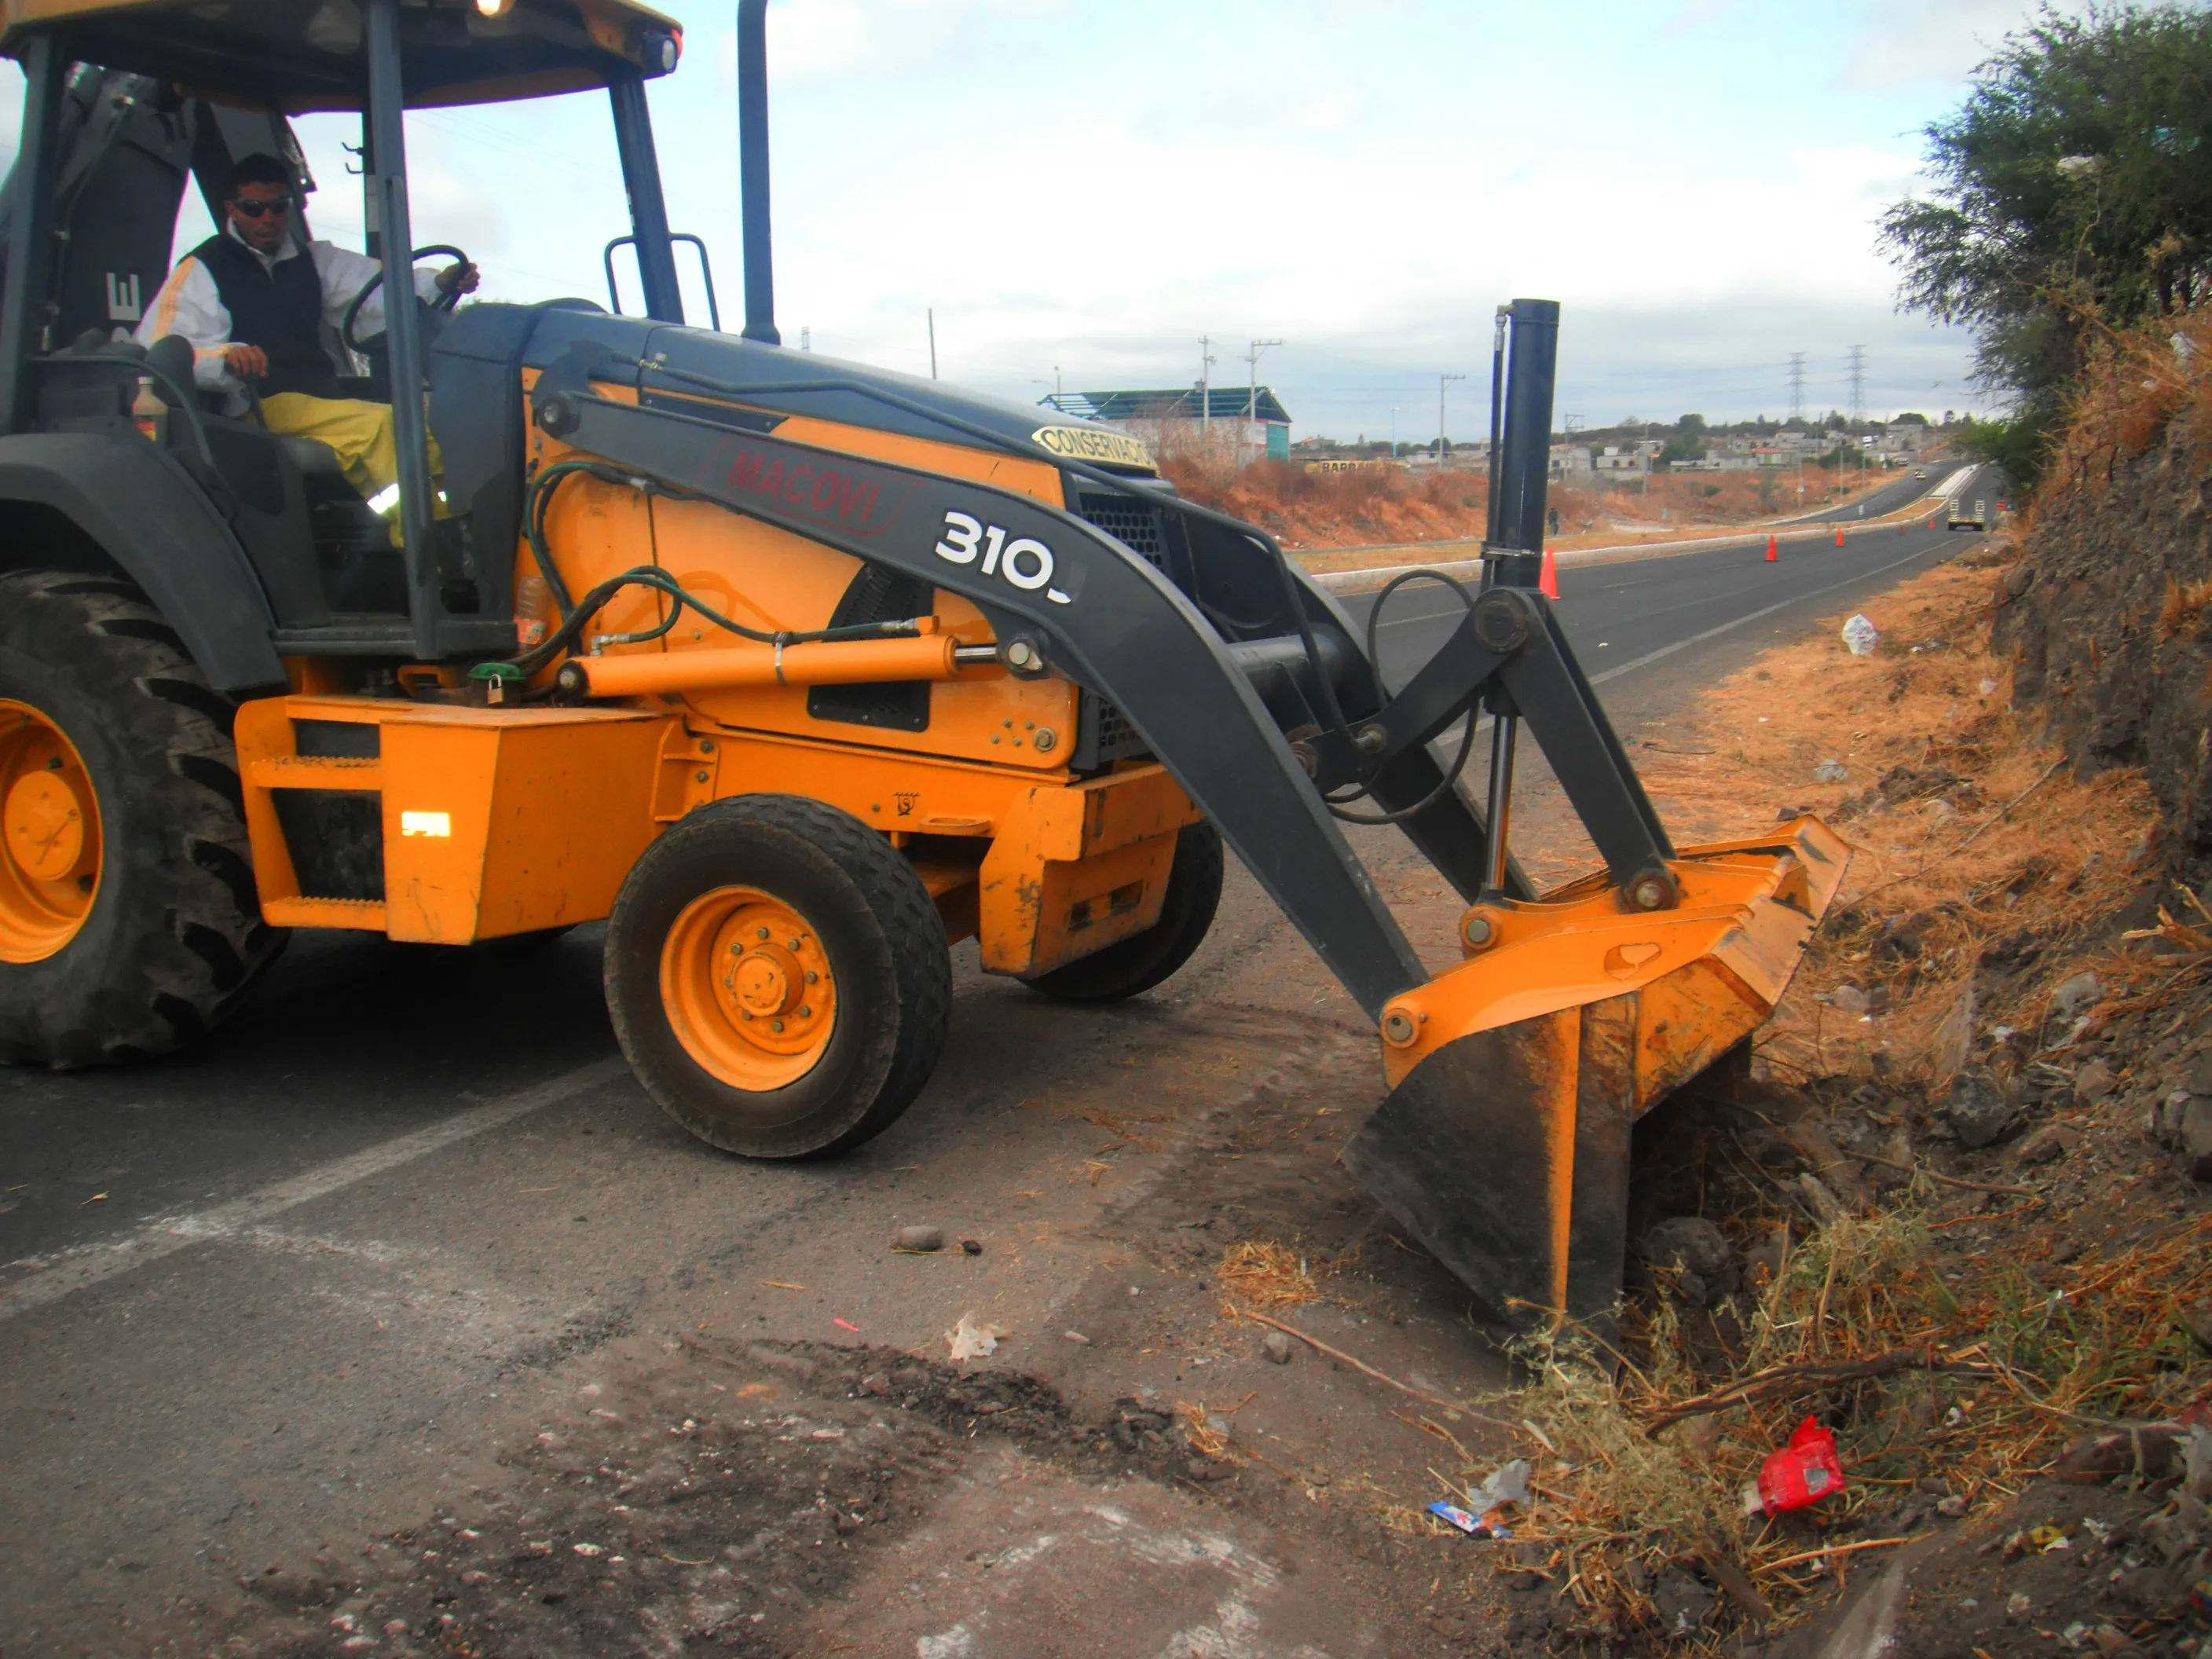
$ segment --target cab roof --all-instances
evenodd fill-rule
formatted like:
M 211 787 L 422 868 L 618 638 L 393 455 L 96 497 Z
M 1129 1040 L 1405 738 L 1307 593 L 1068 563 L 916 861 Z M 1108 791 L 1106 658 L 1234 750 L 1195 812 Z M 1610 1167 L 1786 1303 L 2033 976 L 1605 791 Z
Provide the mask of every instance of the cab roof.
M 189 95 L 288 113 L 362 109 L 367 94 L 362 18 L 356 0 L 0 0 L 0 54 L 20 57 L 33 35 L 58 33 L 70 58 L 171 82 Z M 673 19 L 628 0 L 404 0 L 400 9 L 402 74 L 410 107 L 498 102 L 602 87 L 626 75 L 659 76 L 673 68 L 682 33 Z

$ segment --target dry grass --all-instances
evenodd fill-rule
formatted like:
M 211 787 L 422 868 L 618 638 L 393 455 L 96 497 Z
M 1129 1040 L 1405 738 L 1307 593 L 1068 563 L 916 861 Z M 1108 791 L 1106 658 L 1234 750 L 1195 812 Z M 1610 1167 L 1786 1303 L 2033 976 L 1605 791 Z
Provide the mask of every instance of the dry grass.
M 1309 1256 L 1292 1247 L 1273 1242 L 1240 1241 L 1226 1249 L 1215 1274 L 1233 1301 L 1267 1310 L 1291 1307 L 1319 1300 L 1322 1293 Z
M 1836 1540 L 1879 1554 L 1899 1533 L 1889 1510 L 1900 1492 L 1932 1480 L 1978 1510 L 2009 1499 L 2074 1437 L 2104 1419 L 2174 1414 L 2212 1390 L 2176 1310 L 2212 1291 L 2212 1216 L 2056 1267 L 2033 1229 L 2047 1211 L 2023 1205 L 2002 1244 L 1939 1261 L 1931 1242 L 1960 1221 L 2007 1227 L 1979 1209 L 2018 1200 L 1937 1184 L 1918 1173 L 1886 1213 L 1852 1213 L 1815 1231 L 1765 1180 L 1731 1230 L 1782 1241 L 1779 1269 L 1752 1285 L 1748 1316 L 1717 1346 L 1702 1322 L 1693 1343 L 1668 1301 L 1625 1313 L 1616 1354 L 1571 1333 L 1528 1348 L 1528 1386 L 1492 1407 L 1541 1436 L 1540 1500 L 1517 1535 L 1552 1547 L 1590 1632 L 1626 1640 L 1656 1632 L 1632 1559 L 1654 1569 L 1708 1552 L 1738 1567 L 1784 1621 L 1854 1558 Z M 1985 653 L 1990 572 L 1949 565 L 1868 605 L 1885 638 L 1875 657 L 1852 659 L 1833 633 L 1771 652 L 1706 695 L 1697 735 L 1638 759 L 1678 842 L 1756 833 L 1784 807 L 1820 811 L 1855 842 L 1854 867 L 1759 1050 L 1777 1079 L 1883 1076 L 1888 1087 L 1936 1072 L 1938 1030 L 1985 952 L 2023 934 L 2042 945 L 2035 969 L 2009 980 L 1980 1019 L 2042 1030 L 2051 987 L 2083 965 L 2094 965 L 2107 992 L 2092 1022 L 2106 1023 L 2212 983 L 2212 915 L 2166 922 L 2165 957 L 2128 954 L 2103 932 L 2144 878 L 2131 865 L 2155 813 L 2141 777 L 2124 771 L 2077 782 L 2007 707 L 2005 666 Z M 1846 1492 L 1786 1524 L 1741 1516 L 1738 1493 L 1808 1413 L 1834 1428 L 1849 1474 Z M 1820 1000 L 1845 984 L 1889 993 L 1889 1012 L 1872 1022 L 1839 1014 Z M 1844 762 L 1849 778 L 1821 785 L 1810 774 L 1826 757 Z M 1717 1391 L 1726 1396 L 1680 1421 L 1678 1412 Z M 1461 1448 L 1459 1473 L 1481 1472 Z
M 2174 441 L 2200 458 L 2212 452 L 2212 311 L 2202 310 L 2177 319 L 2152 319 L 2129 331 L 2110 331 L 2092 317 L 2088 320 L 2093 343 L 2087 370 L 2070 403 L 2069 427 L 2045 471 L 2034 503 L 2045 507 L 2063 495 L 2110 484 L 2117 466 L 2163 441 Z
M 2108 965 L 2091 938 L 2141 883 L 2136 856 L 2156 817 L 2142 776 L 2119 770 L 2078 782 L 2008 708 L 2009 666 L 1986 651 L 1988 572 L 1953 563 L 1904 585 L 1867 605 L 1883 638 L 1875 656 L 1851 658 L 1827 623 L 1818 638 L 1771 652 L 1706 694 L 1696 735 L 1680 747 L 1638 755 L 1642 775 L 1680 843 L 1759 832 L 1784 807 L 1818 812 L 1854 843 L 1854 864 L 1781 1012 L 1762 1036 L 1760 1054 L 1784 1076 L 1855 1073 L 1926 1077 L 1937 1062 L 1938 1036 L 1984 951 L 2030 926 L 2051 970 L 1983 1015 L 1993 1022 L 2036 1024 L 2038 999 L 2075 965 Z M 1821 999 L 1844 985 L 1888 994 L 1891 1012 L 1876 1023 L 1833 1012 Z M 1832 758 L 1849 771 L 1839 783 L 1816 782 L 1813 769 Z

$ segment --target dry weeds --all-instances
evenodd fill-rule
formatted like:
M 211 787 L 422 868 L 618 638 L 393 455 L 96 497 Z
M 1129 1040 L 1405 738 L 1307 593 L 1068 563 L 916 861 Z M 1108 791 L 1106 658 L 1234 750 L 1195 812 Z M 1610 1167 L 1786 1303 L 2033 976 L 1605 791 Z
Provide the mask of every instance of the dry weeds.
M 1224 1252 L 1216 1274 L 1233 1301 L 1263 1309 L 1293 1307 L 1318 1300 L 1322 1293 L 1309 1255 L 1280 1243 L 1249 1241 L 1236 1242 Z

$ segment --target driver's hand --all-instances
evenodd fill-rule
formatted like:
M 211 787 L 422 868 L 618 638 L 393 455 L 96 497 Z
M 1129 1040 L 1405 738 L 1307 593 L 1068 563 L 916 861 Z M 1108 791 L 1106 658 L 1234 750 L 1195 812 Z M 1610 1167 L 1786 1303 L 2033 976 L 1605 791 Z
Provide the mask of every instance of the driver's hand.
M 269 371 L 267 355 L 262 348 L 246 343 L 233 342 L 224 348 L 226 362 L 232 373 L 242 380 L 252 380 L 265 378 Z
M 435 283 L 441 292 L 448 294 L 468 294 L 475 291 L 478 286 L 480 278 L 477 268 L 472 263 L 452 264 L 439 273 Z

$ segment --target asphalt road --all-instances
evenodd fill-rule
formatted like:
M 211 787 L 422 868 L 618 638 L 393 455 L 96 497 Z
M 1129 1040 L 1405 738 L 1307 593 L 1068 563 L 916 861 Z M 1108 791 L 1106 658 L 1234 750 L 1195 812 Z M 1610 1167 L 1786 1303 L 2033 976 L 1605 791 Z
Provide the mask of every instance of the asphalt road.
M 940 1075 L 899 1125 L 846 1161 L 805 1167 L 744 1164 L 694 1144 L 655 1110 L 622 1067 L 599 997 L 597 928 L 534 952 L 421 950 L 354 936 L 302 935 L 233 1022 L 194 1052 L 152 1066 L 68 1074 L 0 1070 L 0 1648 L 9 1653 L 136 1651 L 175 1607 L 313 1548 L 356 1554 L 363 1534 L 420 1522 L 492 1475 L 516 1418 L 635 1346 L 652 1359 L 696 1329 L 931 1348 L 965 1304 L 1016 1332 L 1058 1332 L 1073 1303 L 1133 1274 L 1111 1218 L 1138 1194 L 1194 1180 L 1181 1142 L 1127 1130 L 1102 1161 L 1098 1110 L 1133 1111 L 1181 1088 L 1200 1112 L 1236 1113 L 1252 1091 L 1370 1089 L 1372 1033 L 1249 879 L 1235 871 L 1219 921 L 1197 960 L 1163 991 L 1121 1012 L 1062 1009 L 975 970 L 972 945 L 957 952 L 953 1035 Z M 1747 548 L 1568 570 L 1559 607 L 1571 638 L 1624 732 L 1670 720 L 1703 684 L 1772 642 L 1972 544 L 1974 538 L 1913 526 L 1786 551 L 1777 565 Z M 949 1216 L 992 1244 L 954 1291 L 918 1296 L 882 1256 L 890 1226 Z M 1357 842 L 1423 948 L 1447 949 L 1456 907 L 1391 831 L 1366 831 Z M 1395 1375 L 1467 1376 L 1485 1363 L 1449 1310 L 1363 1333 Z M 1402 675 L 1449 631 L 1458 608 L 1447 593 L 1420 588 L 1394 598 L 1381 630 L 1387 667 Z M 1101 1397 L 1182 1375 L 1133 1340 L 1121 1356 L 1070 1347 L 1055 1385 Z M 1159 1096 L 1116 1106 L 1115 1087 L 1140 1038 L 1164 1066 Z M 1283 1420 L 1285 1437 L 1332 1432 L 1320 1409 Z M 1070 1099 L 1105 1102 L 1082 1118 L 1048 1106 Z M 1297 1183 L 1334 1179 L 1325 1151 Z M 1422 1437 L 1405 1431 L 1417 1479 Z
M 1948 494 L 1965 493 L 1977 483 L 1994 490 L 2000 486 L 2000 477 L 1992 471 L 1949 460 L 1938 460 L 1906 471 L 1903 476 L 1858 501 L 1820 509 L 1786 521 L 1796 523 L 1849 521 L 1881 517 L 1924 500 L 1932 512 Z
M 1923 522 L 1847 534 L 1844 546 L 1800 541 L 1785 544 L 1771 564 L 1758 544 L 1692 554 L 1562 568 L 1558 611 L 1586 673 L 1601 687 L 1688 655 L 1702 674 L 1802 625 L 1810 609 L 1835 608 L 1858 594 L 1891 584 L 1962 544 L 1970 534 L 1944 529 L 1940 516 L 1933 531 Z M 1435 584 L 1419 582 L 1392 594 L 1377 633 L 1385 678 L 1400 684 L 1448 638 L 1463 613 L 1459 599 Z M 1900 497 L 1869 509 L 1869 518 L 1893 510 L 1942 480 L 1932 468 L 1929 481 L 1905 480 L 1881 495 Z M 1356 623 L 1365 628 L 1375 596 L 1363 593 L 1343 601 Z M 1971 490 L 1988 472 L 1978 469 L 1962 487 Z

